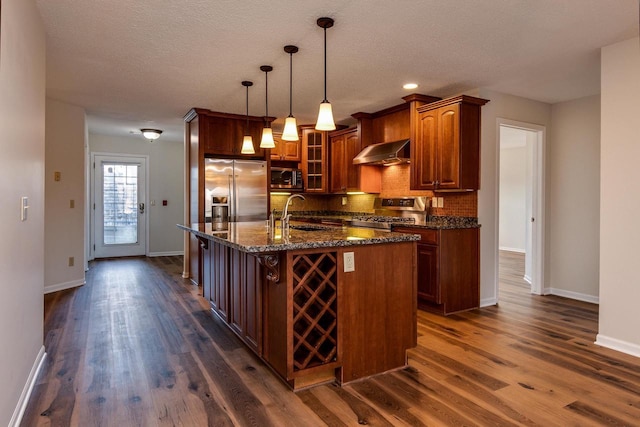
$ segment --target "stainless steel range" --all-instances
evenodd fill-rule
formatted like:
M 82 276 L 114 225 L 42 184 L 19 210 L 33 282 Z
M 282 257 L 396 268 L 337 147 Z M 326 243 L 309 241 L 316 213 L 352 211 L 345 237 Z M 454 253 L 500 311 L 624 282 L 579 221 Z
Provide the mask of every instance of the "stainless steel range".
M 425 221 L 428 214 L 428 201 L 427 197 L 401 197 L 397 198 L 375 198 L 374 205 L 375 214 L 371 216 L 356 217 L 352 219 L 351 226 L 358 227 L 374 228 L 384 230 L 390 230 L 393 225 L 414 223 L 417 221 Z

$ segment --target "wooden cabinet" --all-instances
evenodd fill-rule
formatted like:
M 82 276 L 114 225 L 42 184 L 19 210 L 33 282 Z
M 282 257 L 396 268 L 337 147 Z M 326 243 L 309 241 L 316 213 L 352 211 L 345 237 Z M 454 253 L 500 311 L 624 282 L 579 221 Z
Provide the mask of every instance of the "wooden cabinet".
M 332 132 L 330 135 L 330 192 L 335 193 L 358 192 L 380 193 L 381 189 L 381 170 L 379 166 L 357 165 L 353 165 L 353 159 L 361 150 L 363 146 L 358 129 L 358 127 L 344 130 Z
M 203 296 L 208 301 L 213 312 L 231 327 L 230 328 L 252 349 L 260 356 L 262 351 L 262 272 L 257 258 L 246 253 L 209 240 L 200 239 L 203 255 Z
M 417 245 L 417 302 L 419 308 L 445 315 L 479 307 L 479 228 L 433 230 L 408 227 L 394 227 L 394 231 L 421 235 L 421 240 Z
M 188 195 L 189 217 L 188 223 L 205 223 L 204 188 L 204 158 L 209 157 L 242 158 L 267 160 L 268 156 L 267 151 L 259 148 L 259 144 L 265 121 L 264 117 L 249 116 L 249 132 L 252 136 L 255 150 L 255 155 L 244 155 L 240 153 L 244 133 L 247 121 L 247 117 L 243 115 L 216 112 L 200 108 L 193 108 L 184 116 L 185 126 L 185 145 L 188 150 L 188 163 L 185 170 L 189 191 Z M 192 234 L 189 238 L 189 265 L 185 267 L 185 271 L 189 271 L 192 282 L 198 285 L 202 285 L 203 274 L 203 258 L 198 240 Z M 267 117 L 267 121 L 271 122 L 274 118 Z
M 480 146 L 480 109 L 488 100 L 461 95 L 457 97 L 431 103 L 417 108 L 417 116 L 413 129 L 411 153 L 411 190 L 479 190 Z
M 313 125 L 305 125 L 300 127 L 302 138 L 301 137 L 302 147 L 302 170 L 305 192 L 308 193 L 327 193 L 329 188 L 329 181 L 327 159 L 328 150 L 327 133 L 322 131 L 316 131 Z
M 290 161 L 301 162 L 301 141 L 288 141 L 282 140 L 280 134 L 274 134 L 273 136 L 274 138 L 275 148 L 271 149 L 271 155 L 270 153 L 271 160 L 280 161 Z

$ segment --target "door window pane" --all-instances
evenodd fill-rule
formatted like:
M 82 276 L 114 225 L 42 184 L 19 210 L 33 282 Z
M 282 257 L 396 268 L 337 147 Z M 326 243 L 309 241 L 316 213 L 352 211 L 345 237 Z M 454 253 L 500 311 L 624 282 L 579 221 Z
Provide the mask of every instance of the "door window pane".
M 138 165 L 110 163 L 103 163 L 103 215 L 104 244 L 127 244 L 138 243 Z

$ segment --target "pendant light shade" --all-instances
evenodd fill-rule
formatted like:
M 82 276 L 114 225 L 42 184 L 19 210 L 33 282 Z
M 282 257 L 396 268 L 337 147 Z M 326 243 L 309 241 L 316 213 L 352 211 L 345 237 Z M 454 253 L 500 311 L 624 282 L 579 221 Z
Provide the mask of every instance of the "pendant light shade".
M 145 138 L 151 142 L 155 141 L 159 138 L 163 131 L 161 130 L 144 128 L 146 129 L 140 129 L 140 130 Z
M 296 120 L 292 113 L 292 54 L 298 52 L 298 46 L 288 45 L 284 47 L 284 51 L 290 55 L 290 109 L 289 116 L 285 120 L 285 125 L 282 136 L 282 139 L 288 141 L 298 141 L 299 139 Z
M 243 141 L 241 150 L 241 154 L 254 154 L 255 152 L 251 135 L 249 133 L 249 118 L 248 97 L 248 93 L 249 87 L 254 84 L 250 81 L 243 81 L 242 85 L 246 87 L 246 121 L 245 134 L 243 138 Z
M 315 128 L 316 130 L 327 131 L 335 130 L 336 128 L 333 116 L 331 105 L 327 99 L 327 51 L 326 30 L 334 25 L 334 20 L 331 18 L 323 17 L 317 19 L 317 25 L 324 29 L 324 98 L 320 106 L 317 122 Z
M 275 147 L 272 130 L 270 124 L 267 120 L 268 114 L 268 73 L 273 70 L 273 67 L 268 65 L 264 65 L 259 68 L 265 73 L 265 125 L 262 132 L 262 135 L 260 144 L 260 148 L 267 149 L 271 149 Z

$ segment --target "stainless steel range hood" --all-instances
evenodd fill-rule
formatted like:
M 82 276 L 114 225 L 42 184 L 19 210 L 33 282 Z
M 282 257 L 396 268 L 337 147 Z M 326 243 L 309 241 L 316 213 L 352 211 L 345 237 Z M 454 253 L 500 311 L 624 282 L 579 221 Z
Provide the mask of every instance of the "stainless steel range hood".
M 404 163 L 408 163 L 410 154 L 409 149 L 409 139 L 405 139 L 403 140 L 374 144 L 365 147 L 353 160 L 353 165 L 392 165 Z

